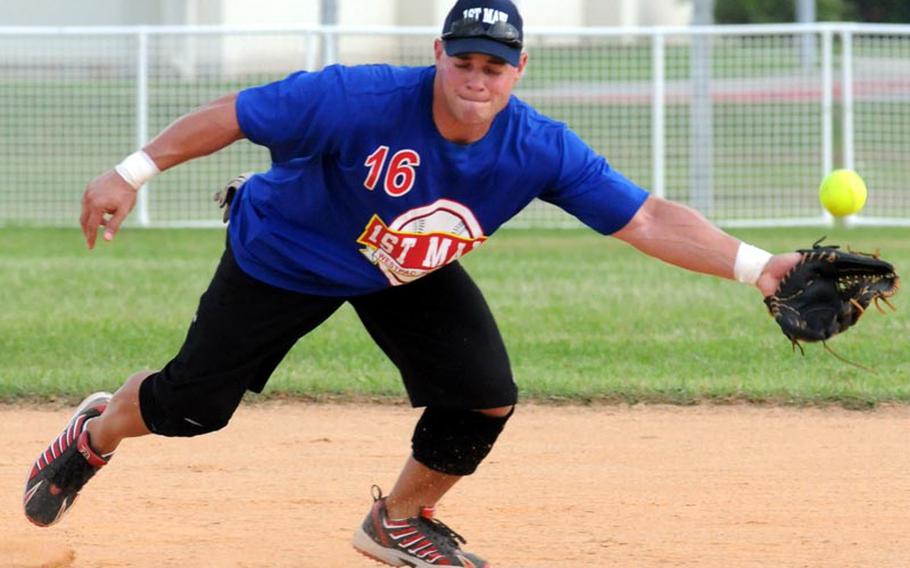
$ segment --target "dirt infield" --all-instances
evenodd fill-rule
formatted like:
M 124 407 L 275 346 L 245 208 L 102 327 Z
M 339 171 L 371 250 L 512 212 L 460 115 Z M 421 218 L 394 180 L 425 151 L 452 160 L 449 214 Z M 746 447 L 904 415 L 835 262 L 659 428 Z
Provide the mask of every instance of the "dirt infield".
M 834 566 L 903 567 L 910 565 L 910 408 L 894 408 L 871 412 L 743 407 L 555 407 L 521 406 L 492 454 L 475 476 L 456 487 L 439 508 L 439 517 L 468 538 L 470 548 L 502 568 L 657 567 Z M 227 429 L 201 438 L 174 440 L 150 437 L 125 442 L 112 464 L 92 481 L 71 513 L 60 525 L 44 529 L 31 526 L 21 513 L 21 491 L 28 465 L 69 418 L 69 411 L 0 407 L 0 566 L 105 567 L 368 567 L 377 565 L 354 553 L 348 539 L 370 506 L 369 485 L 391 486 L 407 451 L 410 432 L 419 412 L 406 407 L 271 403 L 243 406 Z

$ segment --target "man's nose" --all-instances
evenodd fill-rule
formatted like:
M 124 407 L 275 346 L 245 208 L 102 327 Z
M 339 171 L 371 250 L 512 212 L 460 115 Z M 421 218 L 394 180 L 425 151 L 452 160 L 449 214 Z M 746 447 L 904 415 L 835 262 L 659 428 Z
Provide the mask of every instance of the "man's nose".
M 473 90 L 483 90 L 485 86 L 482 73 L 478 71 L 473 71 L 469 73 L 468 78 L 466 83 L 467 87 Z

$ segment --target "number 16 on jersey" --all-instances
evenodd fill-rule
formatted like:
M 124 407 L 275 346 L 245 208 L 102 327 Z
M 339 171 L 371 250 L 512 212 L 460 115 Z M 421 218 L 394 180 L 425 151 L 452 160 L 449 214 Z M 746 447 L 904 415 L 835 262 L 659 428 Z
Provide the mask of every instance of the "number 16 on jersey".
M 386 193 L 394 198 L 402 196 L 411 190 L 414 184 L 416 175 L 415 168 L 420 165 L 420 156 L 416 151 L 409 149 L 403 149 L 395 153 L 389 162 L 383 182 L 383 187 Z M 374 190 L 381 177 L 390 149 L 387 145 L 381 145 L 365 159 L 364 166 L 368 168 L 368 172 L 363 184 L 368 190 Z

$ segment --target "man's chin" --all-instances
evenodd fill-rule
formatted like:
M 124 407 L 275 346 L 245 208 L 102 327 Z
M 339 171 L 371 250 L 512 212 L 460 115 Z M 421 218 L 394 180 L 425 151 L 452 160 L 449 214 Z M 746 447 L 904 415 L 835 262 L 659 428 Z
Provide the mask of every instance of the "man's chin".
M 462 108 L 462 112 L 460 113 L 462 122 L 468 124 L 482 124 L 490 121 L 494 115 L 491 108 L 487 105 L 478 106 L 472 105 L 467 105 Z

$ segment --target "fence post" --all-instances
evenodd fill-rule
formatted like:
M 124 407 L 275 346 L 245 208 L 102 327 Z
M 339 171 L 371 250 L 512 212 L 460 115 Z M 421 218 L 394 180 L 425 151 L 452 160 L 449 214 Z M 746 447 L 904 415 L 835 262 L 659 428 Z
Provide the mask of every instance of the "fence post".
M 712 213 L 713 208 L 714 132 L 713 126 L 712 75 L 712 35 L 697 32 L 692 36 L 691 81 L 692 102 L 690 123 L 691 141 L 691 178 L 690 185 L 691 205 L 709 217 Z
M 802 69 L 807 70 L 811 69 L 815 63 L 815 33 L 806 32 L 802 35 L 800 51 L 800 58 Z M 813 24 L 816 20 L 816 11 L 815 0 L 797 0 L 796 13 L 796 21 L 805 24 Z
M 148 138 L 148 42 L 149 36 L 147 30 L 140 26 L 137 38 L 138 42 L 137 64 L 136 123 L 136 148 L 141 150 Z M 150 216 L 148 200 L 149 184 L 145 184 L 138 192 L 137 212 L 139 224 L 143 227 L 148 227 L 150 223 Z
M 834 95 L 833 66 L 833 33 L 831 29 L 825 29 L 822 33 L 822 143 L 822 165 L 821 178 L 833 169 L 834 159 L 833 126 L 833 101 Z M 834 217 L 822 207 L 822 215 L 828 224 L 834 224 Z
M 823 139 L 822 160 L 822 175 L 827 174 L 833 167 L 833 91 L 834 87 L 833 80 L 833 30 L 827 29 L 822 32 L 822 135 Z
M 854 138 L 854 102 L 853 79 L 853 38 L 851 30 L 845 30 L 843 34 L 842 65 L 843 76 L 842 80 L 843 114 L 843 167 L 847 169 L 855 169 Z M 855 225 L 855 215 L 849 215 L 843 221 L 846 228 Z
M 842 36 L 842 101 L 843 123 L 843 168 L 854 169 L 854 112 L 852 42 L 852 31 L 844 30 Z
M 323 66 L 327 66 L 336 63 L 337 59 L 337 35 L 334 30 L 338 23 L 338 11 L 337 0 L 321 0 L 321 23 L 323 27 Z
M 331 65 L 337 62 L 337 35 L 333 26 L 322 29 L 323 47 L 323 67 Z
M 665 151 L 665 37 L 660 30 L 656 30 L 652 38 L 652 75 L 653 79 L 652 94 L 652 182 L 654 194 L 660 197 L 665 197 L 666 192 L 665 183 L 666 176 L 664 163 Z
M 305 69 L 308 71 L 313 71 L 317 70 L 317 55 L 319 48 L 320 35 L 315 32 L 307 32 L 306 38 L 307 38 L 306 56 Z

